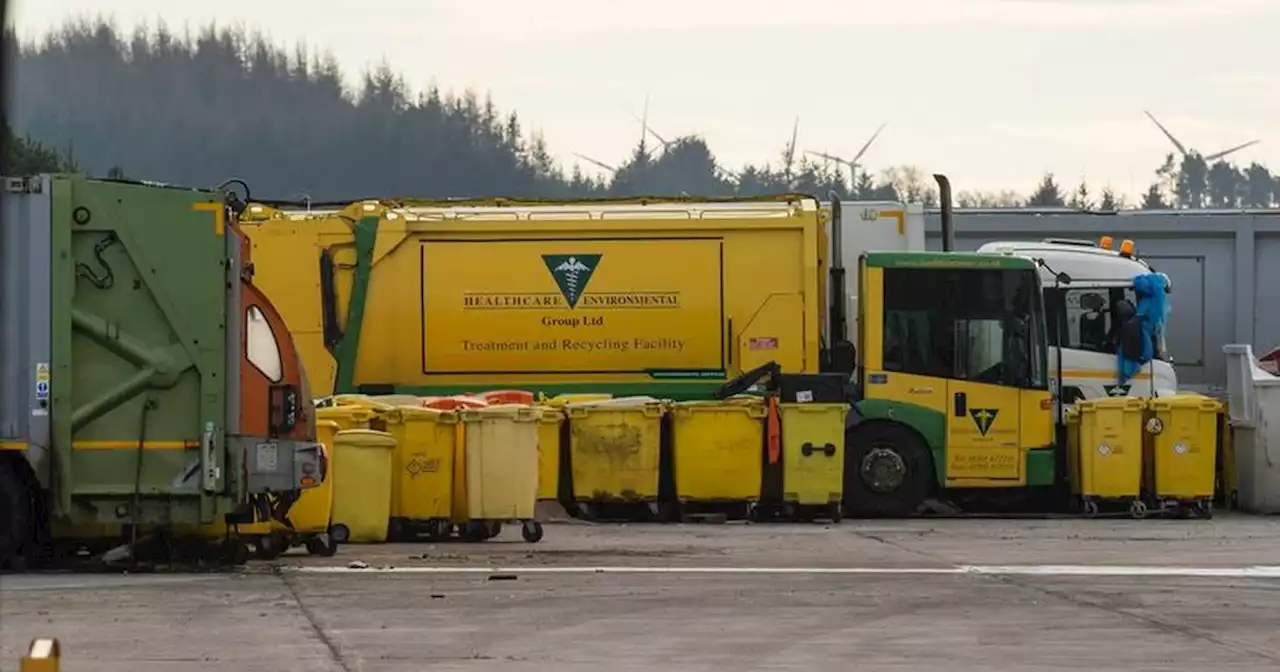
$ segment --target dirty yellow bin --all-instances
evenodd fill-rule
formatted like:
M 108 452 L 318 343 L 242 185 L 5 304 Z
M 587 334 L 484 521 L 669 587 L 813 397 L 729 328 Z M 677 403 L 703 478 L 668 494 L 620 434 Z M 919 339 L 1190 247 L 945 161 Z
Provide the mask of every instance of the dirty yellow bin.
M 1150 399 L 1148 403 L 1148 437 L 1152 462 L 1148 471 L 1152 478 L 1148 484 L 1149 491 L 1160 501 L 1182 504 L 1210 501 L 1214 495 L 1216 476 L 1216 459 L 1219 419 L 1224 406 L 1217 400 L 1199 394 L 1181 394 L 1175 396 Z
M 470 528 L 490 522 L 517 521 L 522 522 L 522 535 L 527 542 L 538 542 L 542 537 L 542 526 L 534 519 L 538 488 L 538 437 L 540 408 L 524 405 L 499 405 L 461 411 L 465 447 L 465 517 Z M 492 532 L 480 536 L 487 537 L 496 534 L 496 526 Z
M 434 537 L 448 537 L 448 521 L 451 516 L 453 465 L 458 417 L 457 413 L 414 406 L 395 408 L 386 414 L 388 430 L 396 440 L 391 483 L 391 526 L 396 534 L 423 531 Z
M 335 439 L 333 470 L 338 476 L 334 484 L 331 535 L 337 543 L 379 543 L 386 541 L 391 505 L 391 473 L 396 443 L 395 438 L 389 433 L 365 429 L 349 429 L 338 432 Z
M 764 423 L 767 413 L 763 398 L 744 400 L 679 402 L 672 406 L 673 462 L 676 496 L 682 501 L 754 501 L 759 498 L 761 489 L 764 431 Z
M 336 406 L 316 408 L 316 414 L 317 422 L 324 421 L 333 421 L 339 425 L 339 430 L 362 429 L 367 429 L 376 415 L 375 411 L 371 407 L 356 405 L 342 405 Z
M 779 414 L 781 428 L 783 501 L 805 507 L 827 507 L 837 510 L 842 499 L 844 454 L 845 420 L 850 405 L 842 403 L 779 403 Z
M 1068 470 L 1077 477 L 1072 480 L 1072 492 L 1081 498 L 1085 514 L 1093 515 L 1098 512 L 1097 500 L 1130 501 L 1130 511 L 1136 518 L 1145 515 L 1145 504 L 1140 500 L 1143 471 L 1143 428 L 1146 400 L 1134 397 L 1113 397 L 1078 401 L 1076 405 L 1078 416 L 1068 421 L 1078 424 L 1077 448 L 1069 453 L 1069 458 L 1076 463 Z
M 661 402 L 646 397 L 637 399 L 622 399 L 585 403 L 572 403 L 565 406 L 570 428 L 570 459 L 574 500 L 581 502 L 616 501 L 652 502 L 657 499 L 659 487 L 661 429 L 664 406 Z
M 320 485 L 302 491 L 298 499 L 290 509 L 288 516 L 296 534 L 309 535 L 327 532 L 332 512 L 334 481 L 334 473 L 333 462 L 335 438 L 340 428 L 339 423 L 331 420 L 320 420 L 316 422 L 317 440 L 322 445 L 329 462 L 328 471 Z
M 561 432 L 565 418 L 562 408 L 549 406 L 541 407 L 538 429 L 538 500 L 556 500 L 558 496 L 560 463 L 560 454 Z
M 562 408 L 569 404 L 582 403 L 588 403 L 611 400 L 613 398 L 611 394 L 605 393 L 574 393 L 570 394 L 563 394 L 542 400 L 542 405 L 549 406 L 556 408 Z

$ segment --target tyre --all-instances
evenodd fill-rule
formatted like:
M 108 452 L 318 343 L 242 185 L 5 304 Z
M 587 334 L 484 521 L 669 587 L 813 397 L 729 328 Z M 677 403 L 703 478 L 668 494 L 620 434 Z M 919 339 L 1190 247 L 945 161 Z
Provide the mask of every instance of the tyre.
M 242 538 L 233 536 L 222 540 L 220 551 L 221 559 L 224 564 L 232 566 L 237 566 L 246 564 L 250 557 L 250 552 L 248 546 Z
M 846 430 L 846 460 L 844 474 L 844 511 L 845 515 L 875 517 L 903 517 L 915 514 L 931 491 L 934 483 L 933 458 L 923 440 L 913 431 L 903 426 L 879 422 L 874 422 L 852 427 Z
M 529 543 L 537 543 L 543 538 L 544 532 L 543 526 L 538 521 L 524 521 L 522 525 L 522 538 Z
M 278 558 L 288 550 L 289 546 L 289 539 L 281 532 L 276 531 L 265 535 L 260 536 L 256 541 L 256 555 L 258 559 L 270 561 Z
M 25 570 L 27 549 L 35 524 L 35 493 L 31 492 L 27 480 L 17 469 L 25 469 L 25 465 L 7 456 L 0 460 L 0 572 L 19 572 Z
M 350 538 L 350 529 L 344 524 L 339 523 L 339 524 L 332 525 L 329 532 L 335 543 L 344 544 L 348 542 Z
M 330 535 L 326 533 L 315 536 L 307 539 L 305 543 L 305 548 L 309 554 L 321 557 L 331 557 L 335 555 L 337 550 L 337 543 L 333 541 Z

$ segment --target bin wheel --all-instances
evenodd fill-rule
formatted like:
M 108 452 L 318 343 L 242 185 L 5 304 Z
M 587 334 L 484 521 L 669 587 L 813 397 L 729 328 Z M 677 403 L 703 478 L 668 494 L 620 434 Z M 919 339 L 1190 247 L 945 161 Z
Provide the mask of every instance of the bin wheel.
M 463 541 L 473 543 L 481 542 L 490 538 L 489 529 L 486 523 L 481 521 L 470 521 L 459 527 L 459 536 Z
M 409 528 L 403 519 L 398 518 L 389 520 L 387 537 L 388 541 L 395 542 L 404 541 L 408 540 L 409 534 L 408 535 Z
M 427 523 L 426 530 L 426 534 L 428 541 L 438 542 L 446 540 L 450 537 L 452 530 L 452 525 L 446 520 L 432 520 Z
M 1210 501 L 1197 501 L 1193 506 L 1194 513 L 1199 517 L 1207 520 L 1213 518 L 1213 503 Z
M 1085 516 L 1090 517 L 1094 517 L 1098 515 L 1099 509 L 1097 502 L 1090 500 L 1085 500 L 1082 504 L 1082 510 Z
M 336 554 L 338 545 L 329 533 L 323 533 L 307 539 L 305 542 L 305 548 L 309 554 L 321 557 L 332 557 Z
M 920 435 L 900 425 L 878 422 L 868 422 L 847 429 L 845 434 L 844 469 L 844 511 L 851 516 L 890 517 L 905 517 L 915 514 L 931 491 L 935 481 L 932 455 Z
M 833 524 L 840 524 L 843 518 L 843 508 L 840 502 L 830 502 L 827 506 L 827 515 Z
M 492 521 L 485 523 L 485 539 L 490 539 L 498 536 L 501 532 L 503 528 L 501 521 Z
M 523 522 L 521 531 L 523 540 L 529 543 L 537 543 L 544 537 L 544 530 L 542 525 L 537 521 L 530 520 Z
M 1129 513 L 1132 518 L 1137 519 L 1142 519 L 1146 517 L 1147 513 L 1147 508 L 1144 502 L 1140 500 L 1133 500 L 1129 506 Z
M 250 558 L 250 552 L 245 540 L 237 536 L 232 536 L 224 539 L 221 544 L 220 553 L 221 559 L 225 564 L 235 566 L 242 565 L 248 562 Z
M 349 542 L 350 536 L 350 529 L 344 524 L 339 523 L 331 526 L 329 532 L 334 542 L 338 544 L 345 544 Z
M 289 547 L 289 540 L 281 531 L 274 531 L 256 538 L 256 555 L 258 559 L 265 560 L 273 560 L 278 558 L 286 552 Z

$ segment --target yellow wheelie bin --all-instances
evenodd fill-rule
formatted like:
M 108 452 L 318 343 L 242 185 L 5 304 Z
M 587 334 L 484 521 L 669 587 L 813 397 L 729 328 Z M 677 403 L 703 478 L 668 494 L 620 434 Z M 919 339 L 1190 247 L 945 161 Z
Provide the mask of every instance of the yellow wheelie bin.
M 807 519 L 820 512 L 834 522 L 842 520 L 845 420 L 850 405 L 843 403 L 779 403 L 782 451 L 782 497 L 784 504 L 793 510 L 796 517 Z
M 1180 394 L 1176 396 L 1153 398 L 1148 401 L 1148 418 L 1146 423 L 1149 458 L 1147 490 L 1162 510 L 1173 510 L 1183 514 L 1192 512 L 1202 517 L 1211 518 L 1216 479 L 1217 449 L 1220 421 L 1224 405 L 1215 399 L 1197 394 Z
M 764 400 L 757 397 L 720 401 L 695 401 L 674 403 L 671 407 L 673 464 L 676 498 L 683 503 L 744 503 L 756 501 L 760 497 L 764 438 L 764 422 L 767 414 Z
M 562 408 L 571 403 L 587 403 L 612 400 L 612 394 L 606 393 L 569 393 L 541 399 L 541 405 L 557 408 Z
M 662 424 L 665 408 L 664 403 L 649 397 L 635 397 L 584 403 L 570 403 L 565 406 L 569 424 L 570 448 L 570 467 L 573 497 L 587 511 L 594 505 L 612 502 L 656 503 L 659 492 Z
M 534 518 L 538 487 L 538 419 L 542 409 L 525 405 L 499 405 L 461 411 L 465 444 L 465 520 L 462 536 L 465 540 L 479 541 L 496 535 L 502 522 L 520 522 L 524 540 L 534 544 L 544 536 L 542 526 Z
M 321 407 L 316 409 L 317 422 L 329 420 L 335 422 L 339 425 L 339 430 L 360 429 L 369 429 L 371 421 L 375 418 L 376 413 L 371 407 L 356 405 L 342 405 L 340 406 Z
M 395 437 L 397 443 L 392 467 L 390 524 L 389 535 L 391 539 L 412 538 L 423 532 L 430 540 L 446 540 L 452 532 L 451 518 L 453 466 L 458 416 L 456 412 L 413 406 L 401 406 L 386 413 L 388 431 Z
M 333 420 L 318 420 L 316 424 L 318 442 L 322 444 L 329 466 L 324 478 L 318 486 L 304 490 L 289 511 L 288 517 L 293 529 L 273 520 L 273 528 L 286 537 L 288 546 L 303 545 L 310 554 L 329 557 L 336 553 L 337 546 L 329 532 L 332 513 L 334 486 L 334 469 L 335 439 L 341 425 Z
M 1069 473 L 1073 492 L 1085 515 L 1093 516 L 1099 513 L 1101 504 L 1127 504 L 1130 515 L 1136 518 L 1145 517 L 1147 508 L 1141 497 L 1143 474 L 1143 425 L 1146 403 L 1144 399 L 1133 397 L 1112 397 L 1077 401 L 1074 413 L 1068 413 L 1068 422 L 1077 424 L 1076 432 L 1075 447 L 1068 449 Z
M 547 406 L 540 407 L 538 434 L 538 500 L 554 500 L 558 498 L 559 484 L 561 433 L 565 418 L 563 407 Z
M 337 432 L 332 470 L 339 475 L 334 484 L 331 535 L 336 543 L 380 543 L 386 541 L 391 507 L 391 474 L 396 441 L 390 433 L 366 429 L 348 429 Z

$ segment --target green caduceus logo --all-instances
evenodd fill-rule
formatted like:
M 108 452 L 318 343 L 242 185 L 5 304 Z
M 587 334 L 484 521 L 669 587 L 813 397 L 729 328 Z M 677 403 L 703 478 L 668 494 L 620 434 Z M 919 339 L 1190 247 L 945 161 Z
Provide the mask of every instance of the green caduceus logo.
M 598 265 L 602 255 L 598 254 L 575 254 L 571 255 L 541 255 L 544 263 L 554 278 L 561 293 L 570 308 L 575 307 L 584 292 L 589 281 Z

